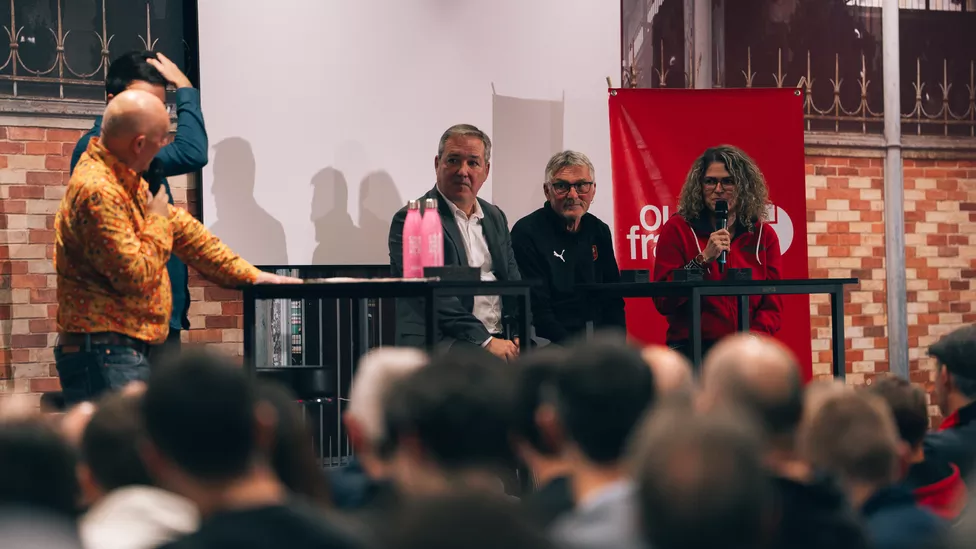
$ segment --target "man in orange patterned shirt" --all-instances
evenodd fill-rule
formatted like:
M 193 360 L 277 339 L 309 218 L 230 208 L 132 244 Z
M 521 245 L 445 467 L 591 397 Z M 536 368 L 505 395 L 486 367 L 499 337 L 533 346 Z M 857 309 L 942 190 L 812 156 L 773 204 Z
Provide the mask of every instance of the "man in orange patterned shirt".
M 141 175 L 169 137 L 169 118 L 164 104 L 155 96 L 142 90 L 128 90 L 115 97 L 106 108 L 100 138 L 93 138 L 74 171 L 56 217 L 55 265 L 57 278 L 59 340 L 54 353 L 65 401 L 68 405 L 96 397 L 101 393 L 148 377 L 149 365 L 146 356 L 151 348 L 167 340 L 172 303 L 166 264 L 172 252 L 212 282 L 229 287 L 258 283 L 302 282 L 298 279 L 264 273 L 235 254 L 185 210 L 169 205 L 164 187 L 153 197 Z

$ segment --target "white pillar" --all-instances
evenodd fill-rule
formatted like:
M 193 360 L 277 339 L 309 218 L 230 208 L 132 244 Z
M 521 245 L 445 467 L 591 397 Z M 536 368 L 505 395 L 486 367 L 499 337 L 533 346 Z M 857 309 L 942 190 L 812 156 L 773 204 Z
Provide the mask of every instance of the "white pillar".
M 901 145 L 900 63 L 899 32 L 899 0 L 884 0 L 882 28 L 883 38 L 883 79 L 885 152 L 884 193 L 885 239 L 887 306 L 887 324 L 889 371 L 908 379 L 909 371 L 907 323 L 907 301 L 903 171 Z
M 714 77 L 712 62 L 713 55 L 712 38 L 712 0 L 694 0 L 693 16 L 694 66 L 695 74 L 694 83 L 696 88 L 703 89 L 712 88 Z

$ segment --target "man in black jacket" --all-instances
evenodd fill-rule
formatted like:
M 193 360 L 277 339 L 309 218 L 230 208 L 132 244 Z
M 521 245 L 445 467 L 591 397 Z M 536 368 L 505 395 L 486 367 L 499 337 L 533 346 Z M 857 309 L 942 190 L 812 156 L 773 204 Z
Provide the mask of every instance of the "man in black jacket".
M 592 163 L 585 154 L 573 151 L 563 151 L 554 155 L 547 164 L 543 186 L 547 204 L 518 221 L 512 229 L 512 242 L 518 266 L 523 278 L 541 281 L 542 285 L 533 288 L 531 299 L 535 335 L 556 343 L 562 342 L 584 329 L 588 312 L 596 328 L 625 328 L 624 301 L 618 297 L 600 303 L 591 311 L 593 305 L 584 301 L 574 289 L 575 284 L 620 282 L 609 226 L 587 211 L 596 194 L 595 173 Z
M 491 142 L 488 136 L 478 128 L 467 124 L 451 126 L 441 137 L 435 162 L 436 186 L 420 198 L 422 205 L 427 198 L 436 199 L 444 233 L 444 265 L 465 265 L 479 269 L 483 281 L 521 279 L 513 252 L 507 218 L 501 209 L 476 196 L 489 175 Z M 436 305 L 439 319 L 435 341 L 450 346 L 459 343 L 479 346 L 508 361 L 516 358 L 519 352 L 518 341 L 505 338 L 505 317 L 516 317 L 516 303 L 509 298 L 494 296 L 440 298 Z M 401 298 L 397 303 L 397 325 L 396 344 L 402 346 L 424 346 L 426 339 L 423 300 Z M 398 277 L 403 275 L 403 229 L 408 209 L 403 208 L 394 215 L 389 234 L 389 248 L 392 275 Z M 510 327 L 510 332 L 515 333 L 517 327 Z
M 930 347 L 928 353 L 937 360 L 937 374 L 935 382 L 935 396 L 945 418 L 937 431 L 927 435 L 924 443 L 925 453 L 936 452 L 957 466 L 964 481 L 972 489 L 976 475 L 976 357 L 976 325 L 967 325 L 948 334 Z

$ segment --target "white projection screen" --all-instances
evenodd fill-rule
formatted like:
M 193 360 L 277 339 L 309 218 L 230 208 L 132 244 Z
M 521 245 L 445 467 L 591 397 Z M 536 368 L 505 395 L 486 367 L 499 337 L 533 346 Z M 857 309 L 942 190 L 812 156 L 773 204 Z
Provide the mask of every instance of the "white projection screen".
M 485 130 L 493 140 L 490 176 L 479 195 L 504 209 L 511 224 L 543 204 L 544 165 L 551 154 L 568 148 L 589 154 L 595 166 L 598 193 L 590 211 L 613 226 L 606 77 L 618 82 L 620 73 L 620 9 L 618 0 L 278 0 L 274 1 L 208 0 L 199 3 L 200 65 L 203 108 L 210 142 L 210 162 L 203 172 L 202 197 L 204 222 L 213 232 L 255 265 L 388 265 L 388 232 L 392 215 L 410 199 L 417 198 L 434 186 L 434 159 L 440 134 L 454 123 L 471 123 Z

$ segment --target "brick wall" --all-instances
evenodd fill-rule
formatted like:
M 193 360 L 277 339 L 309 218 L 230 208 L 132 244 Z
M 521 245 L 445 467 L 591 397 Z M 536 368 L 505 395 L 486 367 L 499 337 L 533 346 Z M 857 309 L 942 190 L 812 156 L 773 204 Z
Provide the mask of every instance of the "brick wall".
M 82 130 L 72 129 L 0 126 L 0 393 L 38 393 L 58 388 L 53 362 L 55 298 L 52 253 L 54 213 L 66 183 L 70 154 Z M 814 277 L 858 277 L 861 286 L 847 295 L 846 313 L 849 381 L 856 384 L 867 383 L 873 374 L 887 370 L 883 196 L 883 162 L 880 151 L 868 151 L 869 157 L 843 153 L 806 157 L 810 275 Z M 906 228 L 910 354 L 913 380 L 931 386 L 933 368 L 923 351 L 940 335 L 963 323 L 976 322 L 972 304 L 976 296 L 976 161 L 905 160 Z M 238 293 L 211 286 L 191 272 L 191 330 L 183 336 L 185 341 L 212 345 L 239 356 L 242 350 L 241 304 Z M 829 377 L 830 367 L 829 301 L 823 296 L 811 297 L 814 374 Z M 196 213 L 195 191 L 185 177 L 170 179 L 177 203 Z

